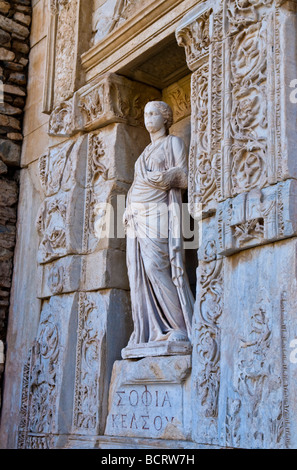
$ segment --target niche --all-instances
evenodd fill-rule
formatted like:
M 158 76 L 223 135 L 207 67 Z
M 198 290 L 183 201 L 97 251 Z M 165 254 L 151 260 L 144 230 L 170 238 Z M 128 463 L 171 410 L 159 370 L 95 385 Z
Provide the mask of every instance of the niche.
M 157 88 L 162 94 L 162 99 L 170 105 L 173 111 L 173 124 L 170 130 L 170 134 L 181 137 L 184 141 L 189 152 L 191 133 L 191 74 L 187 66 L 184 48 L 178 47 L 174 34 L 172 34 L 141 56 L 136 59 L 127 66 L 116 73 L 123 75 L 131 79 Z M 185 249 L 185 258 L 187 270 L 193 294 L 195 295 L 196 285 L 197 251 L 197 247 L 194 249 Z M 186 191 L 182 199 L 184 203 L 188 203 L 188 194 Z M 192 228 L 194 225 L 193 220 L 191 220 Z

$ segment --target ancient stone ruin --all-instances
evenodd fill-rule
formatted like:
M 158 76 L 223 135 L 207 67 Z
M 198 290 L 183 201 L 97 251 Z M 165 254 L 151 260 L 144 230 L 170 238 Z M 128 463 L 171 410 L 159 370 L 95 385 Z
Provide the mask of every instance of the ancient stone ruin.
M 297 0 L 0 0 L 0 318 L 1 448 L 27 449 L 170 449 L 231 448 L 281 449 L 297 447 L 297 427 L 295 391 L 297 376 L 297 148 Z M 148 216 L 160 222 L 160 213 L 167 223 L 153 236 Z M 159 201 L 163 206 L 156 219 L 148 204 Z M 129 228 L 136 238 L 129 242 Z M 133 203 L 147 204 L 137 209 Z

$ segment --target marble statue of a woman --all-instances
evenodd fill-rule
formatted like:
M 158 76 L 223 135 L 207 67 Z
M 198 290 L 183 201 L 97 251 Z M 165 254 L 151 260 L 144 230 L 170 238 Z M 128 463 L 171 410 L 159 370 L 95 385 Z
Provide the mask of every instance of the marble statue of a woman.
M 151 137 L 151 144 L 147 146 L 136 162 L 135 167 L 134 180 L 128 194 L 124 220 L 127 236 L 127 263 L 131 294 L 132 313 L 134 329 L 127 347 L 122 352 L 123 358 L 175 354 L 189 352 L 191 333 L 191 321 L 193 309 L 193 299 L 183 262 L 182 237 L 180 227 L 181 216 L 182 192 L 187 186 L 187 158 L 184 143 L 179 137 L 168 135 L 168 130 L 172 123 L 172 109 L 163 101 L 151 101 L 145 107 L 145 125 Z

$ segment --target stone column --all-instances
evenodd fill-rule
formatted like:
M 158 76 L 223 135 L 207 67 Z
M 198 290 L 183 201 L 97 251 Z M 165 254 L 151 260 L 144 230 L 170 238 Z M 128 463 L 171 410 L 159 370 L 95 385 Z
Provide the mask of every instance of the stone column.
M 227 447 L 269 448 L 294 446 L 296 441 L 295 406 L 293 396 L 297 370 L 290 358 L 290 343 L 296 336 L 293 305 L 296 300 L 296 238 L 297 232 L 296 167 L 296 148 L 293 144 L 292 122 L 296 122 L 297 108 L 292 99 L 293 92 L 290 85 L 297 75 L 295 56 L 296 52 L 296 1 L 270 1 L 246 2 L 241 8 L 232 0 L 216 1 L 209 0 L 198 6 L 182 21 L 177 31 L 178 42 L 186 48 L 188 65 L 192 72 L 192 141 L 190 153 L 190 194 L 192 213 L 194 217 L 202 210 L 203 218 L 194 324 L 193 371 L 193 437 L 195 441 Z

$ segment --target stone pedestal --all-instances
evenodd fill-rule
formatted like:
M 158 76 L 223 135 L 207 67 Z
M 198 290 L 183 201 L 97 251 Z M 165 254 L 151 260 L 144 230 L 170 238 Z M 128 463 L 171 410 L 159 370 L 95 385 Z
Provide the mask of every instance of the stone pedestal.
M 190 342 L 186 341 L 161 341 L 159 342 L 153 342 L 140 344 L 133 346 L 128 346 L 122 350 L 121 354 L 122 354 L 123 359 L 130 359 L 134 358 L 138 359 L 143 358 L 148 355 L 154 357 L 159 356 L 182 355 L 186 355 L 191 354 L 191 350 L 192 350 Z
M 105 436 L 113 436 L 175 440 L 189 440 L 191 426 L 189 377 L 191 369 L 191 355 L 180 356 L 147 357 L 138 361 L 132 360 L 117 361 L 114 365 L 111 382 L 109 400 L 109 410 L 105 432 Z

